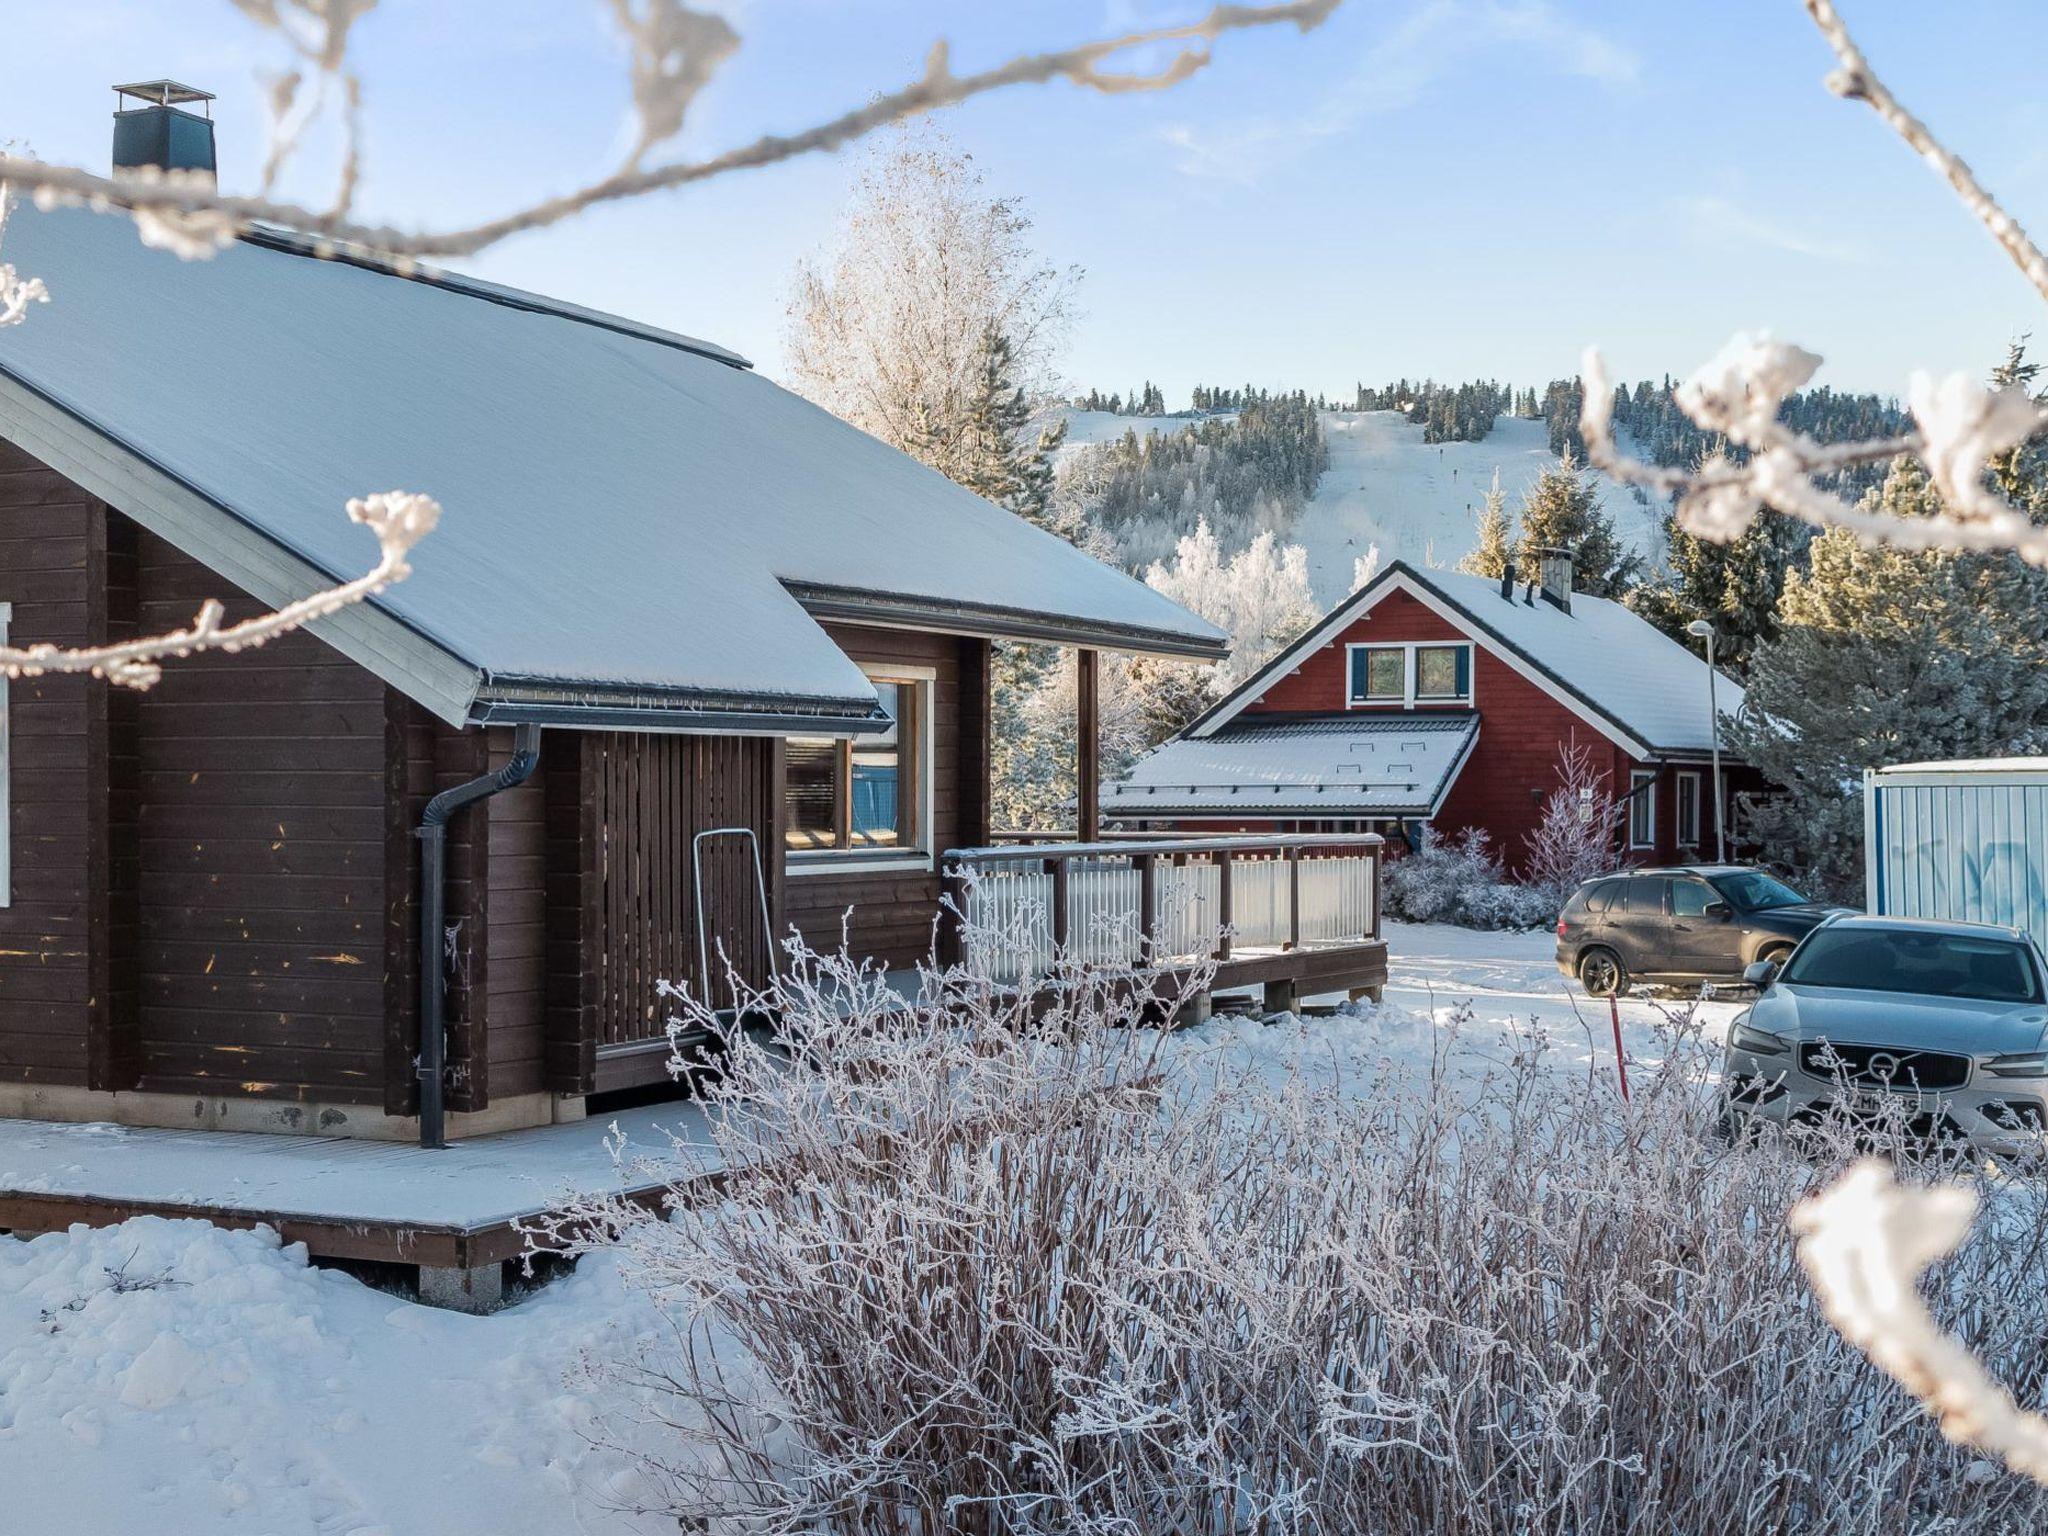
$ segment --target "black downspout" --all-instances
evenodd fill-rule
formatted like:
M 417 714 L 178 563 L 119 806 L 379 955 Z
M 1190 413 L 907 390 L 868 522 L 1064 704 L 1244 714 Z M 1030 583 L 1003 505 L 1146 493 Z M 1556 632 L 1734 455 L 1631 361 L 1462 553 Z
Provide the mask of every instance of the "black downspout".
M 539 761 L 540 726 L 522 723 L 516 728 L 513 755 L 505 766 L 493 773 L 464 783 L 435 795 L 426 805 L 417 834 L 421 842 L 420 947 L 420 1034 L 417 1073 L 420 1085 L 420 1145 L 429 1148 L 445 1148 L 445 1020 L 445 830 L 451 817 L 464 807 L 527 781 Z

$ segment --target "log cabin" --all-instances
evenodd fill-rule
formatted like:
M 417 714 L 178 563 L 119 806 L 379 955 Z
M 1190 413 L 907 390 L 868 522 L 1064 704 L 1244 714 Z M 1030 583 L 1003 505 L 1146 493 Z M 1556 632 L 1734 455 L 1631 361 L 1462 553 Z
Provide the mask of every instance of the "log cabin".
M 1323 620 L 1104 792 L 1104 814 L 1114 826 L 1190 831 L 1382 832 L 1410 846 L 1425 825 L 1449 834 L 1479 828 L 1511 872 L 1519 868 L 1570 744 L 1585 747 L 1621 809 L 1614 832 L 1617 863 L 1657 863 L 1722 857 L 1716 848 L 1716 784 L 1721 798 L 1719 824 L 1734 847 L 1736 796 L 1765 791 L 1763 777 L 1728 748 L 1716 721 L 1743 708 L 1742 686 L 1620 603 L 1575 590 L 1571 554 L 1548 550 L 1532 579 L 1492 578 L 1392 562 Z
M 528 293 L 252 228 L 198 262 L 144 247 L 125 217 L 22 207 L 6 228 L 6 260 L 47 285 L 52 301 L 0 335 L 0 636 L 62 646 L 172 630 L 214 598 L 236 619 L 329 587 L 368 567 L 371 541 L 342 514 L 346 499 L 396 487 L 432 494 L 446 510 L 402 584 L 255 651 L 185 657 L 145 692 L 76 676 L 24 675 L 0 685 L 0 1117 L 419 1140 L 428 1143 L 578 1119 L 594 1099 L 669 1081 L 663 981 L 709 993 L 729 973 L 764 980 L 789 935 L 896 969 L 933 954 L 947 870 L 969 869 L 983 909 L 1033 895 L 1044 960 L 1077 921 L 1138 900 L 1149 955 L 1172 891 L 1192 888 L 1231 929 L 1232 889 L 1248 891 L 1236 982 L 1354 988 L 1384 980 L 1372 846 L 1096 844 L 1094 680 L 1100 650 L 1213 660 L 1225 637 L 1169 600 L 778 387 L 725 347 Z M 1082 682 L 1079 843 L 990 849 L 990 645 L 1005 639 L 1075 648 Z M 169 88 L 138 111 L 181 112 Z

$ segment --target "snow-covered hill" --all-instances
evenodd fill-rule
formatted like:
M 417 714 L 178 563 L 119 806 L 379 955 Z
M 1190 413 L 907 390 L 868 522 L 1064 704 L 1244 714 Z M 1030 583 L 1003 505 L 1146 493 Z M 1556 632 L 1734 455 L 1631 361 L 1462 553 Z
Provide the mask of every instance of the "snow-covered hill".
M 1129 430 L 1144 436 L 1177 432 L 1212 416 L 1187 413 L 1156 416 L 1143 416 L 1088 410 L 1070 406 L 1053 408 L 1066 424 L 1066 437 L 1055 458 L 1056 462 L 1079 448 L 1118 440 Z
M 1323 418 L 1330 464 L 1289 537 L 1306 548 L 1316 602 L 1328 609 L 1349 593 L 1355 559 L 1377 544 L 1383 563 L 1402 558 L 1413 564 L 1451 566 L 1474 545 L 1474 516 L 1497 468 L 1512 511 L 1525 489 L 1558 460 L 1549 450 L 1543 421 L 1502 416 L 1484 442 L 1423 443 L 1423 427 L 1396 412 L 1328 412 Z M 1606 509 L 1629 546 L 1653 556 L 1661 545 L 1661 518 L 1657 509 L 1639 504 L 1630 492 L 1599 477 Z

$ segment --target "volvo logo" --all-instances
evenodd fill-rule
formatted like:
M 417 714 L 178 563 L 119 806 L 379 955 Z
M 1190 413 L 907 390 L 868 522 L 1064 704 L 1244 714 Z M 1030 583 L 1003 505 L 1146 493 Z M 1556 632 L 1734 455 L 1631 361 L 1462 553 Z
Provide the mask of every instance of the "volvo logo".
M 1899 1056 L 1889 1051 L 1878 1051 L 1870 1054 L 1866 1061 L 1865 1071 L 1867 1075 L 1889 1085 L 1897 1075 L 1903 1063 Z

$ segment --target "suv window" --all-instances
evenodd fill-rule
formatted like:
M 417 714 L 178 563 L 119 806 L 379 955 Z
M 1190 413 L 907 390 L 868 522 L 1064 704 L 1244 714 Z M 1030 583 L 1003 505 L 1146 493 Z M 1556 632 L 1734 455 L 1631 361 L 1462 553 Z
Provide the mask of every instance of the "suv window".
M 1672 911 L 1674 916 L 1685 917 L 1704 917 L 1709 903 L 1718 899 L 1716 895 L 1703 881 L 1691 879 L 1672 880 Z
M 1609 909 L 1622 882 L 1608 880 L 1590 884 L 1582 888 L 1573 899 L 1571 907 L 1588 914 L 1601 914 Z
M 1624 908 L 1631 915 L 1662 915 L 1666 888 L 1671 883 L 1667 878 L 1653 877 L 1632 877 L 1626 881 Z

